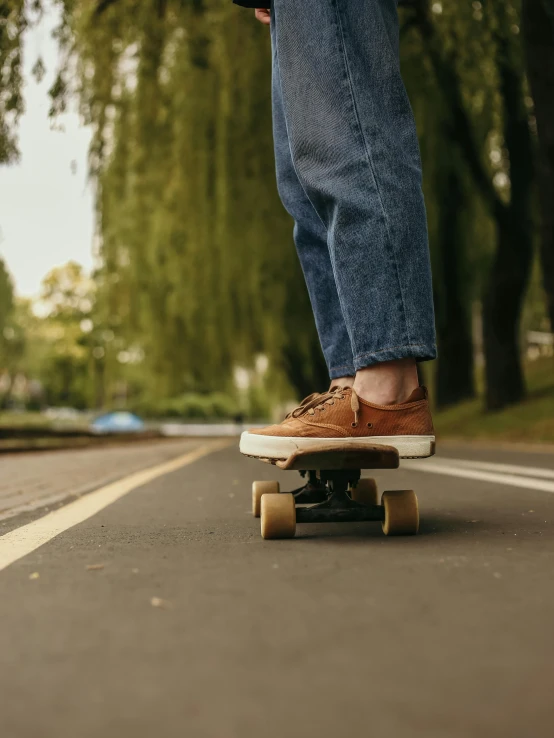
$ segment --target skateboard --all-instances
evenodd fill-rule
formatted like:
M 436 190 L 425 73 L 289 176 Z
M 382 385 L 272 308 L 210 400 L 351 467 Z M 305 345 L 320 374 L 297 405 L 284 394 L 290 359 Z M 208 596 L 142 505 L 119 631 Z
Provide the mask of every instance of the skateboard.
M 418 502 L 414 490 L 383 491 L 380 502 L 375 479 L 361 477 L 361 471 L 367 469 L 395 469 L 399 467 L 399 455 L 395 447 L 355 443 L 339 448 L 322 442 L 309 448 L 295 451 L 286 459 L 258 459 L 286 470 L 297 470 L 306 480 L 305 484 L 292 492 L 281 492 L 279 483 L 272 481 L 255 481 L 252 488 L 252 510 L 254 517 L 261 517 L 261 534 L 264 539 L 294 538 L 297 523 L 350 522 L 381 521 L 384 535 L 413 535 L 418 532 L 419 522 Z

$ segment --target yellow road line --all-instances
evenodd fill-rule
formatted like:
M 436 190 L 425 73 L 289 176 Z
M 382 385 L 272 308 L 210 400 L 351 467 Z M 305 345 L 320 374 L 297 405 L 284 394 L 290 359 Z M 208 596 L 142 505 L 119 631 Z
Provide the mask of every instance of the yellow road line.
M 70 528 L 86 520 L 135 489 L 148 483 L 157 478 L 177 470 L 196 461 L 206 455 L 231 445 L 233 441 L 225 440 L 205 444 L 194 450 L 169 461 L 134 473 L 99 489 L 79 499 L 28 524 L 14 530 L 0 537 L 0 571 L 19 559 L 30 553 Z

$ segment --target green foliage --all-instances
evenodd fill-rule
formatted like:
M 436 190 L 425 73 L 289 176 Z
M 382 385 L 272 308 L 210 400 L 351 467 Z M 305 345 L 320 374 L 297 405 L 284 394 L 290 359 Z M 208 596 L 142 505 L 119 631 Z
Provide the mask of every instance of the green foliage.
M 11 279 L 7 271 L 3 261 L 0 257 L 0 367 L 5 356 L 7 345 L 12 335 L 12 330 L 8 323 L 13 310 L 13 287 Z
M 230 396 L 215 392 L 206 394 L 192 393 L 186 393 L 174 398 L 163 400 L 144 400 L 133 405 L 135 411 L 147 417 L 184 419 L 189 420 L 233 420 L 240 415 L 238 402 Z
M 74 263 L 52 273 L 45 280 L 42 299 L 48 317 L 37 317 L 26 303 L 17 303 L 10 319 L 13 330 L 9 371 L 21 370 L 43 382 L 46 401 L 92 407 L 128 405 L 147 414 L 197 418 L 233 417 L 237 412 L 259 417 L 293 391 L 301 397 L 326 386 L 327 378 L 292 238 L 292 222 L 279 201 L 274 173 L 270 88 L 271 61 L 268 30 L 228 0 L 100 0 L 93 2 L 57 0 L 63 19 L 57 34 L 61 51 L 60 67 L 50 91 L 52 114 L 63 112 L 71 95 L 78 96 L 82 115 L 94 130 L 89 164 L 97 191 L 98 267 L 90 281 Z M 499 242 L 497 225 L 522 191 L 530 192 L 527 169 L 518 158 L 510 121 L 528 128 L 530 109 L 522 107 L 526 93 L 519 39 L 519 1 L 453 3 L 410 0 L 404 3 L 402 47 L 403 69 L 420 133 L 433 262 L 439 333 L 444 348 L 451 332 L 470 343 L 471 308 L 484 295 Z M 21 35 L 39 5 L 10 0 L 0 4 L 0 162 L 16 157 L 15 124 L 21 109 Z M 534 272 L 524 326 L 539 328 L 544 314 L 539 274 Z M 253 379 L 237 398 L 232 374 L 240 366 Z M 270 361 L 266 377 L 256 377 L 256 358 L 263 354 Z M 455 343 L 449 349 L 453 364 L 460 354 Z M 447 381 L 454 365 L 443 360 Z M 532 240 L 532 224 L 527 224 L 526 241 Z M 35 64 L 36 75 L 45 73 L 42 63 Z
M 22 46 L 23 34 L 27 28 L 42 11 L 42 0 L 0 0 L 0 164 L 8 164 L 17 160 L 19 155 L 17 144 L 17 126 L 18 120 L 24 109 L 22 69 L 23 62 L 22 55 Z
M 276 371 L 296 382 L 294 363 L 283 358 L 304 353 L 303 375 L 313 375 L 314 362 L 309 353 L 322 362 L 292 239 L 292 222 L 280 204 L 276 190 L 271 127 L 269 34 L 229 3 L 213 0 L 200 3 L 102 3 L 96 8 L 78 3 L 68 17 L 82 71 L 80 92 L 83 110 L 96 130 L 90 163 L 97 176 L 102 265 L 96 279 L 99 285 L 97 307 L 103 325 L 143 350 L 142 380 L 159 399 L 194 389 L 209 393 L 229 386 L 232 366 L 249 366 L 259 352 L 268 355 Z M 293 335 L 287 328 L 292 302 L 300 311 Z M 114 364 L 106 368 L 108 384 L 117 382 L 121 370 Z
M 17 299 L 10 316 L 8 337 L 0 368 L 7 370 L 12 380 L 21 378 L 22 389 L 16 393 L 12 386 L 10 392 L 20 404 L 35 405 L 39 404 L 70 405 L 81 409 L 90 405 L 91 393 L 90 372 L 94 346 L 91 345 L 84 321 L 89 320 L 92 312 L 94 285 L 83 273 L 79 265 L 70 263 L 64 267 L 54 269 L 44 279 L 39 303 L 35 305 L 29 300 Z M 37 385 L 34 389 L 28 385 L 26 380 L 32 380 Z

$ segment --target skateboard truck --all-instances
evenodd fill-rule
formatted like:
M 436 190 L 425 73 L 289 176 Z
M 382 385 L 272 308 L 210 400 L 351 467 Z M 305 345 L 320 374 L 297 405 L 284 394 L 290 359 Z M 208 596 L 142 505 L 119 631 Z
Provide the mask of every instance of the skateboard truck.
M 308 475 L 308 481 L 301 487 L 291 492 L 295 497 L 296 504 L 306 504 L 324 502 L 328 497 L 328 491 L 325 482 L 320 479 L 316 471 L 312 470 L 308 471 L 299 471 L 303 477 Z
M 385 520 L 382 506 L 378 505 L 376 499 L 374 504 L 362 504 L 354 500 L 348 493 L 348 489 L 354 489 L 360 478 L 360 472 L 342 470 L 321 472 L 321 481 L 329 491 L 326 500 L 308 507 L 296 508 L 296 523 L 350 522 L 379 521 Z
M 309 475 L 308 483 L 292 493 L 280 493 L 279 482 L 253 482 L 253 511 L 255 516 L 261 516 L 261 535 L 267 539 L 294 537 L 297 523 L 354 522 L 381 521 L 385 535 L 408 535 L 417 533 L 419 522 L 417 498 L 412 490 L 385 491 L 379 504 L 377 486 L 374 479 L 361 478 L 361 469 L 393 469 L 399 466 L 398 451 L 393 447 L 353 443 L 340 446 L 322 443 L 309 448 L 297 450 L 286 459 L 260 459 L 286 470 L 296 470 Z M 316 503 L 309 506 L 296 507 L 304 503 Z

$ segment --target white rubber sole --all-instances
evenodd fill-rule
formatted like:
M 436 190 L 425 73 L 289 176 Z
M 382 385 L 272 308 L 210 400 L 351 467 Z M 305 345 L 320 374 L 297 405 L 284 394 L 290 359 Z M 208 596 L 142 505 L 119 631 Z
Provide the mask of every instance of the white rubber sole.
M 321 444 L 342 446 L 352 443 L 364 443 L 368 445 L 384 445 L 396 448 L 401 458 L 425 458 L 433 455 L 435 446 L 435 435 L 378 436 L 357 438 L 352 437 L 344 438 L 310 438 L 267 436 L 250 433 L 246 431 L 241 434 L 240 445 L 240 452 L 246 455 L 260 458 L 279 459 L 285 459 L 297 450 L 310 448 Z

